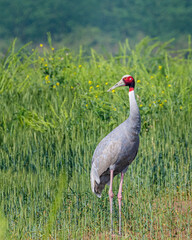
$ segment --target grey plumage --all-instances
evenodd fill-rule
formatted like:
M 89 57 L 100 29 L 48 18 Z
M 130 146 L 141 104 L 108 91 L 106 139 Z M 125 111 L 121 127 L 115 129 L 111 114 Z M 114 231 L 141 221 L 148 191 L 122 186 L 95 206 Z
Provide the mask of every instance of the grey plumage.
M 91 177 L 91 184 L 92 190 L 99 198 L 101 195 L 101 193 L 105 186 L 110 180 L 110 170 L 114 170 L 114 176 L 122 172 L 124 173 L 127 171 L 128 167 L 135 158 L 137 154 L 139 145 L 139 135 L 141 122 L 140 118 L 139 109 L 136 102 L 134 90 L 129 92 L 130 110 L 130 115 L 127 120 L 126 120 L 111 132 L 99 143 L 94 152 L 92 160 Z

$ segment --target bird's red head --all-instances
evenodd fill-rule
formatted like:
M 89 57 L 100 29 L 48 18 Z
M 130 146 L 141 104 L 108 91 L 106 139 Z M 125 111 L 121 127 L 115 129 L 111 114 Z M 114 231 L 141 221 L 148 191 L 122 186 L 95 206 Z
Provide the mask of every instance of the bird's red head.
M 129 75 L 125 75 L 121 78 L 122 79 L 107 91 L 110 91 L 118 87 L 123 86 L 129 86 L 129 91 L 133 91 L 135 86 L 135 82 L 133 77 Z
M 129 86 L 129 91 L 130 91 L 134 90 L 135 84 L 134 78 L 133 77 L 129 75 L 126 75 L 122 77 L 122 79 L 125 84 L 125 86 Z

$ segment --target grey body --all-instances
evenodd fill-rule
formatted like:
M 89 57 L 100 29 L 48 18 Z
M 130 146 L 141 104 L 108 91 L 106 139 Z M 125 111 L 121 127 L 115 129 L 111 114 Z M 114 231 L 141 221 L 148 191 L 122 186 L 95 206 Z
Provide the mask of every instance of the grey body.
M 114 176 L 122 172 L 124 173 L 127 171 L 128 167 L 135 158 L 137 154 L 139 145 L 140 120 L 140 116 L 138 107 L 136 102 L 135 97 L 134 91 L 129 92 L 130 108 L 130 117 L 117 127 L 111 132 L 100 142 L 96 148 L 92 158 L 91 179 L 92 190 L 99 198 L 101 195 L 101 193 L 105 186 L 110 180 L 110 170 L 114 170 Z

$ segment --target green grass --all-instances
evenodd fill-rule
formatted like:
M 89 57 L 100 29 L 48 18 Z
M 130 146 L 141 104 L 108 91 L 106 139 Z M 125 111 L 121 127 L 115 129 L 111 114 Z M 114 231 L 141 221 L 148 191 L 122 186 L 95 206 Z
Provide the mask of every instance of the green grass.
M 167 51 L 169 43 L 162 43 L 145 37 L 134 49 L 130 49 L 128 41 L 121 45 L 117 56 L 107 55 L 98 55 L 94 50 L 90 50 L 90 55 L 85 55 L 82 48 L 77 55 L 68 49 L 54 49 L 49 38 L 50 48 L 40 47 L 31 50 L 29 44 L 16 52 L 14 43 L 5 57 L 1 59 L 0 70 L 0 204 L 0 237 L 6 239 L 109 239 L 109 212 L 108 187 L 104 190 L 101 200 L 92 194 L 90 186 L 90 172 L 92 155 L 96 146 L 103 137 L 128 117 L 129 113 L 128 89 L 124 88 L 118 89 L 113 93 L 107 93 L 107 89 L 118 81 L 124 74 L 132 74 L 136 81 L 136 95 L 142 118 L 141 141 L 138 155 L 126 173 L 123 188 L 122 226 L 123 234 L 122 239 L 190 239 L 192 235 L 191 227 L 192 201 L 192 141 L 191 137 L 192 127 L 192 99 L 191 95 L 192 83 L 192 70 L 191 47 L 190 38 L 188 49 L 176 52 Z M 118 231 L 118 206 L 116 196 L 118 191 L 119 177 L 115 177 L 113 187 L 115 196 L 114 201 L 114 211 L 115 231 Z

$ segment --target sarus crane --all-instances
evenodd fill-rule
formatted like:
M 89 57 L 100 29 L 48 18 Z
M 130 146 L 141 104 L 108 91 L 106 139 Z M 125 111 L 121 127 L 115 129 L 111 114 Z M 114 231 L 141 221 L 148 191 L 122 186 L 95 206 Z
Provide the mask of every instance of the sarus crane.
M 135 97 L 134 89 L 135 85 L 135 82 L 133 77 L 129 75 L 124 75 L 121 80 L 108 90 L 108 92 L 118 87 L 123 86 L 129 86 L 129 92 L 130 114 L 128 118 L 105 137 L 101 141 L 97 146 L 93 154 L 91 171 L 90 175 L 91 179 L 91 187 L 93 192 L 100 198 L 102 191 L 107 183 L 109 186 L 110 214 L 111 228 L 111 233 L 113 233 L 112 203 L 114 194 L 113 195 L 112 187 L 113 179 L 117 174 L 121 173 L 121 176 L 118 194 L 119 214 L 119 233 L 121 236 L 121 213 L 122 191 L 122 187 L 124 175 L 127 170 L 129 166 L 135 158 L 137 154 L 139 146 L 139 135 L 141 126 L 141 122 L 139 110 Z

